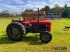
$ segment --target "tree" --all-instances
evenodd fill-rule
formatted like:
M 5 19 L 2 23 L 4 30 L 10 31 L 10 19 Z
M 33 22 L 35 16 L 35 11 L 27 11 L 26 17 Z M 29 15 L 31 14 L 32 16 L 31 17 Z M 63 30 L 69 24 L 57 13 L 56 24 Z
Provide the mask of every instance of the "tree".
M 61 10 L 62 8 L 57 4 L 56 3 L 52 9 L 53 10 Z
M 44 10 L 46 11 L 50 10 L 50 7 L 49 6 L 45 6 Z
M 67 4 L 65 4 L 64 7 L 62 15 L 62 17 L 70 17 L 70 6 L 69 8 Z

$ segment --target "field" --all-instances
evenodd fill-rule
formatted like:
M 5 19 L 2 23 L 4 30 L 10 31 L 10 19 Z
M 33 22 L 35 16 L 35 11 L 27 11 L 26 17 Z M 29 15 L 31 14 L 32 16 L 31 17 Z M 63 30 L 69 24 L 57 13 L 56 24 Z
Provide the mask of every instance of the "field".
M 10 23 L 12 18 L 0 18 L 0 52 L 70 52 L 70 30 L 66 31 L 64 30 L 64 26 L 69 25 L 70 25 L 70 19 L 64 19 L 58 20 L 54 20 L 50 21 L 52 22 L 52 28 L 51 32 L 52 36 L 53 37 L 51 42 L 47 44 L 41 43 L 38 36 L 40 35 L 38 34 L 33 34 L 31 33 L 27 34 L 27 37 L 24 37 L 23 40 L 22 40 L 19 42 L 17 42 L 9 40 L 6 34 L 6 28 L 9 23 Z M 56 48 L 58 49 L 55 49 Z

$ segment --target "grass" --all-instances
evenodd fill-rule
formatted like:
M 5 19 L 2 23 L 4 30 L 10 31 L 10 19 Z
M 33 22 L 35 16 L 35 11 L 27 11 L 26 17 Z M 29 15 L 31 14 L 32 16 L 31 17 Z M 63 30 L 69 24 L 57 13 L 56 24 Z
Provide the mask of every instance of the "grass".
M 24 37 L 23 40 L 22 40 L 19 42 L 9 40 L 6 34 L 6 28 L 9 23 L 10 23 L 12 18 L 0 18 L 0 52 L 65 52 L 63 51 L 68 52 L 70 52 L 70 30 L 66 31 L 64 31 L 64 26 L 69 25 L 70 25 L 70 19 L 64 19 L 58 20 L 54 20 L 50 21 L 52 22 L 52 28 L 51 33 L 53 38 L 51 42 L 47 44 L 41 43 L 39 39 L 38 34 L 31 34 L 33 33 L 27 34 L 27 37 Z M 67 50 L 63 50 L 60 48 L 62 48 L 65 47 L 67 48 Z M 60 49 L 55 50 L 54 47 L 58 47 Z

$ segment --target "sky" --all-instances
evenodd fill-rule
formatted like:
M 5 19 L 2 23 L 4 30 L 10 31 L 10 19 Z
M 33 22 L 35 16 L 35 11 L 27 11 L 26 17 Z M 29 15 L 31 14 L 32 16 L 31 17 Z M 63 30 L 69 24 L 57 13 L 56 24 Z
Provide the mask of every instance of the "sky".
M 70 5 L 70 0 L 0 0 L 0 12 L 4 11 L 5 10 L 11 10 L 17 12 L 21 12 L 25 10 L 26 9 L 31 9 L 36 10 L 37 8 L 41 8 L 40 9 L 44 7 L 44 6 L 48 6 L 47 5 L 51 7 L 51 8 L 54 7 L 55 4 L 58 4 L 60 6 L 64 6 L 64 4 L 68 4 L 69 7 Z

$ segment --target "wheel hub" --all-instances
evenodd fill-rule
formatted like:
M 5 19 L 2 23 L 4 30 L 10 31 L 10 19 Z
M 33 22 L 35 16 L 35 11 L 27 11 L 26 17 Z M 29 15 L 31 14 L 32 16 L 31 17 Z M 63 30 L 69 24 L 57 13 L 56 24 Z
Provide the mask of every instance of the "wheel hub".
M 13 27 L 12 29 L 12 33 L 14 36 L 19 35 L 19 30 L 17 28 Z
M 49 40 L 49 35 L 43 35 L 42 39 L 45 41 Z

